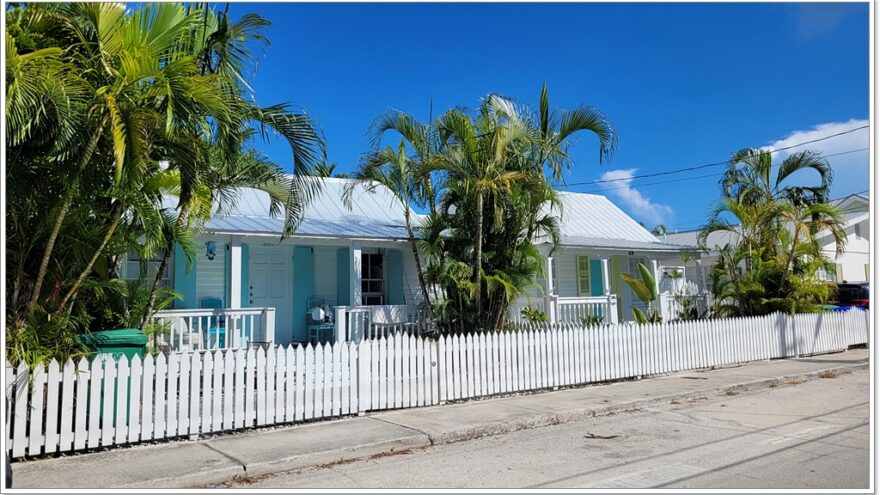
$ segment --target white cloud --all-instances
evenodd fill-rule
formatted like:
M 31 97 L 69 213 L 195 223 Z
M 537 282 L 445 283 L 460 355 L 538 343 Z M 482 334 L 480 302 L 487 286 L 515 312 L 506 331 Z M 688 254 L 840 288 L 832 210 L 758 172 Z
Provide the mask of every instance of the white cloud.
M 774 163 L 778 163 L 793 153 L 806 150 L 822 153 L 831 165 L 834 172 L 834 181 L 832 185 L 832 198 L 867 190 L 869 185 L 869 169 L 870 163 L 868 150 L 849 153 L 850 151 L 863 149 L 869 147 L 869 127 L 821 141 L 773 153 Z M 805 141 L 810 141 L 867 125 L 867 120 L 852 119 L 846 122 L 836 122 L 819 124 L 811 129 L 794 131 L 784 138 L 768 144 L 764 149 L 776 149 L 789 147 Z M 815 176 L 806 171 L 797 179 L 814 180 Z
M 606 182 L 601 185 L 609 193 L 619 199 L 634 217 L 644 222 L 650 228 L 661 223 L 666 223 L 673 213 L 672 208 L 666 205 L 654 203 L 639 191 L 630 186 L 637 169 L 620 169 L 606 172 L 601 176 L 600 180 L 613 180 L 613 182 Z

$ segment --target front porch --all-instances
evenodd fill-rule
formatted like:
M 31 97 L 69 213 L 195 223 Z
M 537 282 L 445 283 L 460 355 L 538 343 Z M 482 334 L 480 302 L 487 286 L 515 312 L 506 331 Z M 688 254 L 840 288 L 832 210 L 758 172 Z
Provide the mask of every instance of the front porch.
M 405 242 L 394 240 L 309 239 L 299 238 L 278 241 L 276 236 L 217 235 L 204 236 L 199 241 L 200 252 L 188 266 L 180 249 L 175 252 L 170 281 L 183 298 L 170 310 L 157 312 L 154 319 L 161 331 L 156 344 L 173 351 L 191 351 L 343 341 L 356 341 L 392 331 L 411 332 L 418 330 L 416 323 L 425 319 L 418 309 L 421 297 L 411 252 Z
M 685 270 L 678 252 L 604 250 L 569 246 L 562 246 L 545 258 L 545 278 L 540 282 L 542 292 L 533 291 L 518 300 L 509 310 L 509 320 L 513 323 L 524 323 L 526 319 L 522 312 L 526 307 L 539 310 L 547 316 L 549 323 L 569 323 L 588 324 L 633 321 L 632 308 L 648 309 L 647 304 L 641 301 L 621 277 L 622 273 L 638 274 L 637 266 L 640 262 L 650 269 L 654 276 L 658 298 L 651 306 L 662 314 L 664 321 L 676 319 L 681 308 L 676 302 L 675 296 L 680 288 L 678 273 L 683 274 Z

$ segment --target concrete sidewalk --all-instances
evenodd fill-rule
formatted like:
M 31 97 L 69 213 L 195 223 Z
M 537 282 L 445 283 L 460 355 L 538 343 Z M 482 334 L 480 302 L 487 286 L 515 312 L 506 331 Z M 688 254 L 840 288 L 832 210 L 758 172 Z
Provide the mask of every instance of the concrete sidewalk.
M 228 434 L 198 441 L 179 441 L 43 460 L 13 463 L 14 488 L 185 488 L 220 482 L 238 475 L 252 476 L 384 454 L 395 451 L 423 447 L 631 410 L 653 405 L 787 384 L 792 381 L 814 379 L 825 373 L 843 372 L 868 367 L 870 350 L 860 349 L 842 353 L 788 360 L 780 360 L 715 370 L 673 374 L 654 378 L 518 396 L 465 402 L 457 404 L 374 413 L 364 416 L 302 425 Z

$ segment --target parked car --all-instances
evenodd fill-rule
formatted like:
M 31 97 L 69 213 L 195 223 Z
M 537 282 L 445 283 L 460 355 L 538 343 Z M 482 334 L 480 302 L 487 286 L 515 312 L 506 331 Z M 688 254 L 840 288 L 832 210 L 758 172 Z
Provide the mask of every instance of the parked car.
M 837 284 L 837 288 L 836 293 L 833 297 L 831 303 L 841 307 L 858 307 L 864 309 L 869 309 L 869 284 L 866 282 L 862 283 L 843 283 Z

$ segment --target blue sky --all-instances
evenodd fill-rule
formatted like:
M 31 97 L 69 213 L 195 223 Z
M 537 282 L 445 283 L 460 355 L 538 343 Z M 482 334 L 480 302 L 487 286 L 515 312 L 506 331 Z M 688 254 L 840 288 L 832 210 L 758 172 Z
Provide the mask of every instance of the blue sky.
M 260 104 L 290 102 L 308 111 L 320 124 L 328 141 L 329 161 L 338 163 L 337 170 L 352 170 L 369 145 L 365 132 L 375 116 L 394 107 L 426 119 L 431 101 L 435 115 L 453 106 L 475 107 L 482 96 L 494 91 L 535 106 L 542 82 L 548 83 L 551 107 L 568 108 L 584 103 L 597 107 L 611 119 L 619 134 L 619 149 L 610 162 L 599 165 L 597 139 L 583 134 L 572 151 L 576 164 L 566 181 L 584 182 L 605 178 L 622 178 L 721 161 L 738 148 L 794 144 L 867 124 L 869 101 L 869 43 L 868 4 L 245 4 L 232 4 L 233 17 L 249 11 L 261 14 L 274 24 L 269 32 L 270 43 L 251 82 Z M 570 187 L 565 190 L 604 193 L 622 208 L 649 227 L 663 222 L 673 230 L 696 228 L 705 220 L 710 206 L 718 196 L 717 177 L 695 177 L 721 173 L 721 166 L 670 176 Z M 835 170 L 835 197 L 868 189 L 868 154 L 867 150 L 828 158 Z M 868 147 L 868 129 L 808 146 L 814 150 L 832 154 Z M 290 152 L 281 141 L 259 146 L 275 160 L 289 166 Z M 654 182 L 689 179 L 660 185 Z

